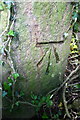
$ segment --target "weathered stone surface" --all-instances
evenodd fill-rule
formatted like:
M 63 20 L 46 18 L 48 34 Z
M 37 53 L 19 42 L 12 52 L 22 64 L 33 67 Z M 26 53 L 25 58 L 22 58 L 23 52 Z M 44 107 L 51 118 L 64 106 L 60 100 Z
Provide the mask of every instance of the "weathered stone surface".
M 69 32 L 69 35 L 65 42 L 61 44 L 45 44 L 36 46 L 36 42 L 42 42 L 59 41 L 63 40 L 63 34 L 68 28 L 70 24 L 70 15 L 71 17 L 70 10 L 71 8 L 69 3 L 46 3 L 42 2 L 42 3 L 37 2 L 35 3 L 21 3 L 17 4 L 17 20 L 15 26 L 16 26 L 15 29 L 19 34 L 19 40 L 15 39 L 14 40 L 12 44 L 12 50 L 13 48 L 12 54 L 14 61 L 14 62 L 19 73 L 24 76 L 25 80 L 23 86 L 23 81 L 21 81 L 22 88 L 28 93 L 32 91 L 34 91 L 38 93 L 43 93 L 47 92 L 51 89 L 57 86 L 62 80 L 62 75 L 65 68 L 66 62 L 67 57 L 69 53 L 69 45 L 71 37 L 71 32 Z M 49 72 L 50 73 L 46 74 L 46 70 L 48 65 L 50 49 L 51 49 L 50 61 Z M 57 59 L 54 54 L 54 46 L 56 49 L 56 53 L 58 54 L 60 62 L 59 60 L 57 64 L 56 62 L 56 58 Z M 17 45 L 16 47 L 16 43 L 17 41 Z M 41 58 L 42 60 L 40 63 Z M 58 79 L 61 78 L 61 80 Z
M 71 6 L 70 3 L 47 3 L 42 2 L 28 3 L 29 2 L 24 3 L 20 2 L 22 3 L 17 3 L 17 14 L 16 16 L 15 31 L 19 34 L 13 39 L 11 47 L 12 48 L 11 53 L 12 58 L 14 62 L 14 64 L 17 70 L 22 77 L 24 79 L 20 79 L 18 82 L 18 88 L 23 89 L 27 97 L 31 92 L 31 91 L 35 92 L 37 94 L 44 94 L 48 92 L 59 85 L 63 80 L 63 75 L 65 68 L 67 60 L 67 57 L 69 53 L 69 46 L 71 38 L 71 31 L 69 31 L 69 35 L 65 41 L 63 42 L 65 43 L 60 43 L 56 44 L 50 43 L 52 41 L 59 41 L 64 40 L 63 35 L 66 31 L 70 25 L 71 10 Z M 37 42 L 43 42 L 43 44 L 37 45 L 36 46 Z M 24 112 L 21 112 L 21 116 L 24 117 Z M 19 117 L 20 113 L 17 113 L 17 117 Z M 48 44 L 44 44 L 44 42 L 49 42 L 49 43 Z M 31 115 L 27 116 L 30 117 Z M 3 70 L 4 72 L 6 71 L 4 70 Z
M 42 2 L 42 3 L 37 2 L 35 3 L 17 3 L 17 13 L 16 17 L 15 30 L 18 34 L 18 36 L 16 36 L 12 42 L 12 57 L 17 70 L 25 79 L 19 82 L 24 90 L 25 91 L 29 92 L 28 93 L 32 91 L 40 93 L 41 92 L 42 93 L 46 92 L 55 87 L 62 81 L 62 77 L 64 69 L 65 69 L 66 61 L 67 57 L 69 53 L 69 45 L 71 36 L 71 32 L 70 31 L 69 36 L 64 43 L 58 44 L 44 44 L 36 46 L 37 41 L 38 42 L 42 42 L 59 41 L 63 40 L 63 34 L 68 28 L 70 24 L 70 10 L 71 8 L 69 3 L 46 3 Z M 46 70 L 49 69 L 48 73 L 46 73 Z M 49 85 L 49 86 L 47 89 L 46 86 Z M 49 55 L 50 53 L 50 57 L 49 59 Z M 48 69 L 48 65 L 49 63 L 49 67 Z M 59 61 L 56 60 L 57 58 Z M 60 78 L 61 80 L 58 79 Z M 51 54 L 50 52 L 51 50 Z

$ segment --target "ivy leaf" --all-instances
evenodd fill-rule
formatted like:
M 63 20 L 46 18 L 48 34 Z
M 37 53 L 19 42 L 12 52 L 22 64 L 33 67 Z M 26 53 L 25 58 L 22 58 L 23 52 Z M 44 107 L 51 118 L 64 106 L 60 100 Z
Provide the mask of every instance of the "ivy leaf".
M 30 102 L 33 104 L 35 104 L 35 101 L 33 100 Z
M 45 102 L 46 101 L 46 97 L 42 97 L 41 102 Z
M 78 84 L 73 87 L 77 88 L 80 88 L 80 84 Z
M 54 119 L 58 119 L 59 117 L 58 113 L 57 115 L 56 113 L 54 116 Z
M 36 105 L 38 105 L 39 108 L 39 104 L 41 104 L 39 100 L 34 100 Z
M 1 60 L 0 63 L 1 66 L 4 65 L 4 61 Z
M 4 97 L 8 94 L 7 93 L 6 91 L 2 91 L 2 97 Z
M 7 93 L 10 97 L 12 95 L 11 86 L 6 82 L 4 82 L 3 85 L 4 90 L 8 92 Z
M 12 83 L 7 84 L 10 86 L 12 86 Z
M 63 35 L 65 39 L 66 38 L 68 37 L 68 33 L 65 32 Z
M 47 107 L 49 107 L 53 105 L 53 102 L 51 100 L 47 102 Z
M 43 119 L 48 119 L 49 118 L 46 113 L 43 113 L 42 118 Z
M 79 31 L 79 27 L 78 29 L 79 26 L 76 22 L 73 27 L 74 31 L 77 32 Z
M 24 96 L 24 92 L 22 91 L 20 91 L 20 95 L 21 97 Z
M 52 100 L 50 100 L 50 96 L 51 95 L 47 96 L 46 101 L 47 107 L 54 105 L 53 104 Z
M 7 9 L 10 9 L 13 2 L 13 1 L 8 0 L 4 0 L 4 4 L 5 4 Z
M 37 99 L 37 96 L 33 94 L 31 94 L 31 98 L 35 100 Z
M 2 47 L 0 47 L 0 54 L 4 54 L 4 48 Z
M 19 74 L 17 73 L 13 73 L 12 75 L 14 79 L 17 79 L 19 76 Z
M 17 106 L 21 105 L 20 104 L 18 100 L 15 104 Z
M 78 17 L 78 13 L 77 12 L 73 12 L 72 19 L 75 20 L 76 23 Z
M 9 83 L 13 83 L 13 79 L 12 81 L 11 77 L 8 77 L 8 81 Z
M 9 91 L 10 89 L 10 87 L 8 83 L 6 82 L 3 83 L 4 89 Z
M 49 94 L 46 98 L 46 103 L 50 101 L 50 96 Z
M 15 31 L 11 30 L 8 32 L 8 36 L 10 36 L 14 37 L 14 32 Z
M 36 94 L 34 97 L 35 101 L 37 98 Z

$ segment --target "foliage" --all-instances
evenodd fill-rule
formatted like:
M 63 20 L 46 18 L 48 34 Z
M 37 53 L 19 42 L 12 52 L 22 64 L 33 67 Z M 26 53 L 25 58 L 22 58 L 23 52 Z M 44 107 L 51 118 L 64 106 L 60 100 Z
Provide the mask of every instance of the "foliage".
M 73 86 L 76 88 L 79 88 L 80 90 L 80 84 L 78 84 Z
M 47 107 L 51 107 L 53 104 L 52 100 L 50 100 L 50 95 L 46 96 L 39 96 L 32 94 L 31 93 L 32 103 L 35 105 L 37 105 L 38 109 L 43 105 L 46 104 Z
M 0 50 L 0 54 L 4 54 L 4 49 L 1 45 Z
M 4 61 L 0 60 L 0 64 L 1 66 L 4 65 Z
M 49 118 L 45 112 L 44 112 L 42 116 L 42 119 L 49 119 Z
M 73 27 L 73 29 L 76 33 L 77 32 L 79 31 L 79 27 L 78 23 L 75 23 Z
M 11 30 L 8 32 L 8 36 L 10 36 L 14 37 L 14 32 L 15 31 Z
M 12 75 L 14 79 L 17 79 L 19 76 L 19 74 L 17 73 L 13 73 Z
M 63 34 L 64 38 L 67 38 L 68 37 L 68 33 L 66 32 Z
M 3 91 L 2 95 L 3 97 L 8 96 L 12 96 L 12 88 L 15 81 L 15 78 L 16 80 L 19 76 L 19 74 L 17 73 L 13 73 L 15 74 L 11 74 L 13 75 L 9 77 L 8 78 L 7 82 L 3 82 Z
M 34 95 L 35 94 L 31 93 L 32 102 L 31 100 L 32 104 L 36 105 L 35 109 L 37 113 L 35 114 L 39 114 L 39 117 L 40 115 L 42 119 L 49 119 L 49 120 L 53 118 L 53 119 L 57 120 L 61 117 L 59 116 L 62 116 L 63 112 L 62 113 L 63 109 L 63 104 L 64 103 L 60 102 L 56 105 L 56 100 L 54 103 L 53 101 L 50 96 L 51 95 L 43 96 L 42 95 L 40 96 Z M 54 99 L 55 101 L 55 98 Z
M 7 9 L 10 9 L 11 8 L 13 3 L 15 3 L 11 0 L 3 0 L 4 5 L 5 4 Z

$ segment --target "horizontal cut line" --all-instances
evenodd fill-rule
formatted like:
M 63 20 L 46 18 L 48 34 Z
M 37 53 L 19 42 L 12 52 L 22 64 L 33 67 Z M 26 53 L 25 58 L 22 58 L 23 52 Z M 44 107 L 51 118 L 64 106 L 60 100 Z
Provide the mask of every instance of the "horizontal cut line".
M 37 42 L 36 45 L 45 44 L 57 44 L 64 43 L 64 41 L 50 41 L 48 42 Z

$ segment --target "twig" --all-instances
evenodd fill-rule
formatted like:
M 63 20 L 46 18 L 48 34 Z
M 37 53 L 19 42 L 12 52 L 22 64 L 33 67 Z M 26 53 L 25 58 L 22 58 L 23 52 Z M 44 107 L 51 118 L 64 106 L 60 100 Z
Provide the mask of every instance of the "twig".
M 67 103 L 65 95 L 67 86 L 67 85 L 66 83 L 63 89 L 63 101 L 66 113 L 66 115 L 70 118 L 71 118 L 70 114 L 68 110 Z
M 67 103 L 65 95 L 66 91 L 67 86 L 68 88 L 67 84 L 67 83 L 66 83 L 63 89 L 63 101 L 66 113 L 66 115 L 70 118 L 71 118 L 70 114 L 68 110 Z M 70 83 L 72 81 L 79 76 L 77 75 L 75 76 L 71 79 L 70 79 L 68 83 Z M 68 100 L 68 102 L 69 102 L 69 101 Z
M 80 69 L 80 65 L 78 66 L 77 67 L 74 71 L 72 71 L 68 77 L 66 79 L 60 86 L 60 87 L 55 90 L 54 89 L 47 94 L 49 94 L 53 92 L 55 93 L 53 93 L 53 97 L 65 84 L 66 83 L 67 83 L 72 76 Z M 72 79 L 71 78 L 71 80 L 72 80 Z M 54 91 L 55 91 L 56 92 L 54 92 Z
M 47 93 L 47 95 L 48 95 L 57 90 L 59 88 L 56 88 Z M 51 97 L 52 99 L 53 94 Z
M 5 97 L 11 104 L 12 102 L 13 101 L 6 96 Z
M 69 86 L 73 86 L 79 84 L 80 84 L 80 82 L 76 83 L 67 85 Z
M 8 50 L 10 54 L 11 46 L 11 38 L 9 41 L 8 48 L 9 46 L 9 50 Z
M 69 60 L 75 58 L 80 57 L 80 55 L 77 55 L 73 56 L 67 59 Z
M 8 60 L 8 62 L 10 66 L 12 69 L 12 73 L 16 73 L 13 63 L 12 59 L 8 50 L 6 49 L 5 49 L 7 53 L 8 57 L 9 62 Z M 15 83 L 16 81 L 13 82 L 12 91 L 13 103 L 13 107 L 14 105 L 15 98 L 14 94 L 15 90 L 14 92 L 15 88 Z
M 30 105 L 34 107 L 38 107 L 37 106 L 28 102 L 20 101 L 18 101 L 19 103 L 24 104 Z
M 16 73 L 13 63 L 12 59 L 8 50 L 6 48 L 5 51 L 7 52 L 9 63 L 8 61 L 9 64 L 12 69 L 12 73 Z

